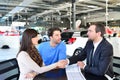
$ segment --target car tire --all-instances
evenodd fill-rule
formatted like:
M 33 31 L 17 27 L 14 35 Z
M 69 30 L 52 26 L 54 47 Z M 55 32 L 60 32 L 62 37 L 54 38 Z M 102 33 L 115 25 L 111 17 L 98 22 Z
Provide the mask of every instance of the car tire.
M 46 42 L 47 40 L 46 36 L 45 38 L 44 36 L 43 41 Z
M 80 54 L 83 49 L 82 47 L 77 47 L 79 48 L 76 48 L 73 54 L 73 56 L 76 56 Z

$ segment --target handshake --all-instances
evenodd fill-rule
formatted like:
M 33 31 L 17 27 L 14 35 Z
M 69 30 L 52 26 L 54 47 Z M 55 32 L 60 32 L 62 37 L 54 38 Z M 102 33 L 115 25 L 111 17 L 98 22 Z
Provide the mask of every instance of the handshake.
M 69 63 L 70 62 L 66 59 L 67 60 L 61 60 L 57 62 L 57 68 L 65 68 Z M 79 61 L 77 62 L 77 66 L 78 66 L 82 69 L 86 68 L 85 67 L 85 63 L 81 61 Z
M 57 70 L 59 68 L 65 68 L 66 66 L 67 64 L 68 66 L 68 60 L 61 60 L 57 62 L 56 61 L 56 66 Z M 33 78 L 38 74 L 35 72 L 30 72 L 26 74 L 26 78 L 29 78 L 27 79 L 32 78 Z
M 61 60 L 57 62 L 57 68 L 65 68 L 68 64 L 68 60 Z

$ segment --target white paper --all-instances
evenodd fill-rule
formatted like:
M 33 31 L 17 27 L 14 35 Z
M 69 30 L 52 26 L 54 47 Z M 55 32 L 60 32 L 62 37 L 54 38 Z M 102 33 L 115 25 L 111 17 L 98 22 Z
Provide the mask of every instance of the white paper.
M 86 80 L 82 73 L 81 72 L 80 66 L 79 68 L 77 65 L 78 64 L 72 64 L 74 65 L 70 65 L 66 67 L 66 70 L 67 80 Z

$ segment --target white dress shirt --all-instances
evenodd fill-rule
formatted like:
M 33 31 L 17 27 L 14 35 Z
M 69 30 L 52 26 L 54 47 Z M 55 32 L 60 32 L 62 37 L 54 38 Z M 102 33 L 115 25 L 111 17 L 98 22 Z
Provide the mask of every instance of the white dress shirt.
M 99 42 L 93 43 L 94 47 L 93 55 L 94 57 L 94 54 L 98 46 L 103 39 L 103 38 L 98 41 Z

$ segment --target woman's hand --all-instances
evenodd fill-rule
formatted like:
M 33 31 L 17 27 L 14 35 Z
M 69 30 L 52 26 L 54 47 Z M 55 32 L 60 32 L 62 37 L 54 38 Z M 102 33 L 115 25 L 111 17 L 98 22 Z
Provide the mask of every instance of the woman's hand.
M 29 78 L 27 79 L 32 78 L 33 78 L 38 74 L 35 72 L 30 72 L 26 74 L 26 78 Z
M 57 62 L 57 68 L 65 68 L 68 63 L 67 60 L 61 60 Z

